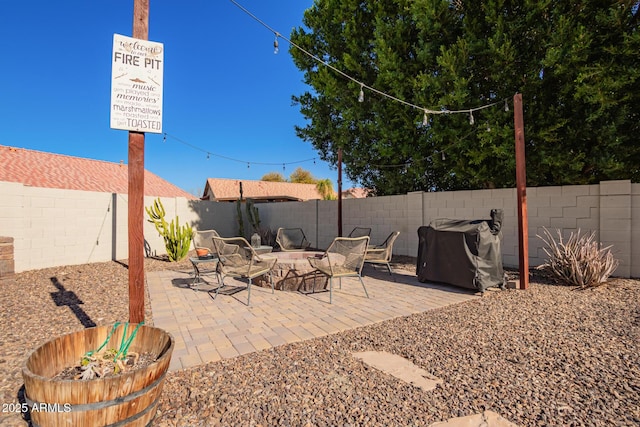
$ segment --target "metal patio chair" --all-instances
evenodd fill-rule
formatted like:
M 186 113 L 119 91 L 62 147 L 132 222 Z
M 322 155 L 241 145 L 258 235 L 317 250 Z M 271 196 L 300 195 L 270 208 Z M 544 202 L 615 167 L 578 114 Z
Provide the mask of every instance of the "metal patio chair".
M 193 246 L 197 253 L 199 249 L 207 250 L 207 254 L 212 255 L 214 254 L 215 250 L 214 251 L 212 236 L 221 237 L 215 230 L 211 229 L 207 230 L 194 231 L 193 238 Z M 198 256 L 207 256 L 205 255 L 200 255 L 198 252 Z
M 247 279 L 248 284 L 247 288 L 248 293 L 247 302 L 248 307 L 250 304 L 252 279 L 264 275 L 268 276 L 272 291 L 274 294 L 274 284 L 271 276 L 271 272 L 277 261 L 276 257 L 261 256 L 256 253 L 247 240 L 241 237 L 224 238 L 213 236 L 212 238 L 215 254 L 218 258 L 218 270 L 221 276 L 221 285 L 216 288 L 214 299 L 218 296 L 220 288 L 225 287 L 224 278 L 229 277 L 240 279 Z
M 365 263 L 374 264 L 382 264 L 386 265 L 389 273 L 395 282 L 395 280 L 390 263 L 392 257 L 393 245 L 395 241 L 400 233 L 399 231 L 394 231 L 388 236 L 384 242 L 379 245 L 371 246 L 368 247 L 365 259 Z
M 330 303 L 332 303 L 332 297 L 333 279 L 337 277 L 340 281 L 340 289 L 342 286 L 342 277 L 357 277 L 362 285 L 368 299 L 369 296 L 361 276 L 363 266 L 369 240 L 369 236 L 356 237 L 358 238 L 339 237 L 335 238 L 324 254 L 318 257 L 310 257 L 307 259 L 316 272 L 328 276 L 329 280 Z
M 370 236 L 371 232 L 371 228 L 361 227 L 355 227 L 349 234 L 347 237 L 353 238 L 358 237 L 366 236 Z
M 306 250 L 310 245 L 310 243 L 306 237 L 302 228 L 281 228 L 283 227 L 277 229 L 276 241 L 282 251 L 295 251 Z

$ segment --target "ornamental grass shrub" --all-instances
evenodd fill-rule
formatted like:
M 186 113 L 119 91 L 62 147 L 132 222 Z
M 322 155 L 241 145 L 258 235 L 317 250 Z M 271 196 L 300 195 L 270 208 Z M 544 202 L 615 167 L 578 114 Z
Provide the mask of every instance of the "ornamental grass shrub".
M 572 232 L 565 242 L 559 229 L 557 232 L 557 240 L 552 236 L 551 232 L 544 227 L 544 236 L 537 235 L 547 246 L 543 248 L 549 259 L 538 268 L 549 272 L 557 281 L 570 286 L 577 286 L 582 289 L 596 286 L 605 283 L 618 266 L 619 261 L 614 258 L 610 250 L 612 246 L 602 247 L 600 243 L 595 240 L 595 231 L 588 235 L 581 235 L 579 228 L 576 233 Z

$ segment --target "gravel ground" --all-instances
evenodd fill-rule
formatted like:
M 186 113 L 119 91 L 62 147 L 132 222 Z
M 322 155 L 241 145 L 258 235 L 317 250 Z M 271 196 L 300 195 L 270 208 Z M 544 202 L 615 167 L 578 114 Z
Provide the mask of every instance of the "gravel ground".
M 640 280 L 615 279 L 601 287 L 586 290 L 554 285 L 534 274 L 529 291 L 488 291 L 481 299 L 299 343 L 291 344 L 168 374 L 154 425 L 161 426 L 421 426 L 450 418 L 492 410 L 520 426 L 640 426 Z M 20 273 L 0 292 L 0 404 L 17 403 L 22 380 L 20 370 L 29 351 L 57 336 L 93 324 L 107 324 L 128 318 L 128 274 L 125 261 L 53 268 Z M 445 382 L 428 393 L 374 369 L 351 356 L 352 351 L 384 350 L 404 357 Z M 187 261 L 176 264 L 147 258 L 145 270 L 169 269 L 192 270 Z M 13 415 L 0 413 L 0 426 L 20 425 Z M 402 259 L 408 269 L 414 269 L 411 259 Z M 152 323 L 147 298 L 147 323 Z

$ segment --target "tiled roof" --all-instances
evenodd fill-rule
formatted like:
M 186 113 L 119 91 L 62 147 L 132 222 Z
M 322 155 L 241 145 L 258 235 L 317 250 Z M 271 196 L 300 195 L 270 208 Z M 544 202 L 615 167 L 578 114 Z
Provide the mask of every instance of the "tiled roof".
M 347 198 L 366 198 L 369 193 L 369 190 L 364 188 L 355 187 L 342 191 L 342 197 L 346 199 Z
M 249 180 L 227 179 L 209 178 L 205 189 L 204 196 L 213 195 L 212 200 L 222 201 L 237 200 L 240 196 L 239 188 L 240 182 L 242 182 L 243 192 L 243 197 L 247 198 L 277 200 L 298 200 L 303 201 L 323 198 L 318 191 L 315 184 L 304 184 L 281 182 L 276 182 Z
M 88 159 L 0 145 L 0 181 L 21 183 L 28 186 L 38 187 L 103 192 L 124 194 L 128 193 L 128 165 Z M 144 192 L 146 196 L 161 197 L 184 197 L 188 199 L 197 199 L 193 195 L 164 180 L 151 172 L 145 170 Z

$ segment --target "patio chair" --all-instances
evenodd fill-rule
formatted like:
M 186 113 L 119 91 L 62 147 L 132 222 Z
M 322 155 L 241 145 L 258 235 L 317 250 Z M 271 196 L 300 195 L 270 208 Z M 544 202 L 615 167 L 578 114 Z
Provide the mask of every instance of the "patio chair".
M 382 244 L 368 247 L 365 259 L 365 263 L 376 264 L 385 264 L 393 280 L 395 281 L 390 263 L 392 257 L 393 245 L 395 241 L 400 233 L 399 231 L 393 231 Z
M 369 240 L 369 236 L 356 237 L 358 238 L 339 237 L 335 238 L 324 254 L 318 257 L 309 257 L 308 261 L 315 270 L 315 273 L 321 273 L 329 278 L 330 303 L 332 303 L 332 286 L 334 278 L 339 278 L 341 287 L 343 277 L 357 277 L 362 285 L 368 299 L 369 296 L 361 276 L 363 266 Z
M 220 276 L 218 273 L 217 264 L 218 258 L 214 255 L 215 251 L 213 245 L 212 236 L 220 236 L 215 230 L 211 229 L 212 230 L 198 230 L 194 231 L 192 240 L 197 256 L 193 257 L 188 257 L 193 267 L 193 280 L 191 286 L 192 289 L 196 290 L 198 285 L 203 282 L 203 276 L 214 272 L 219 285 L 220 283 Z
M 307 249 L 310 245 L 310 244 L 301 228 L 281 228 L 283 227 L 277 229 L 276 241 L 282 251 L 298 251 Z
M 218 233 L 214 229 L 207 230 L 195 231 L 193 235 L 193 243 L 194 249 L 198 252 L 198 256 L 202 256 L 213 255 L 215 251 L 213 247 L 212 236 L 220 237 Z M 200 254 L 199 249 L 205 250 L 208 252 L 205 254 Z
M 241 237 L 224 238 L 213 236 L 212 238 L 215 254 L 218 258 L 218 270 L 221 276 L 221 285 L 217 287 L 214 299 L 217 298 L 220 288 L 225 287 L 224 278 L 229 277 L 241 279 L 247 279 L 248 283 L 247 288 L 248 293 L 247 302 L 248 307 L 250 303 L 252 279 L 260 276 L 268 275 L 273 294 L 274 292 L 274 284 L 271 276 L 271 272 L 277 261 L 276 257 L 259 256 L 251 246 L 247 240 Z
M 371 228 L 359 227 L 355 227 L 349 234 L 347 237 L 353 238 L 358 237 L 366 236 L 370 236 L 371 232 Z

